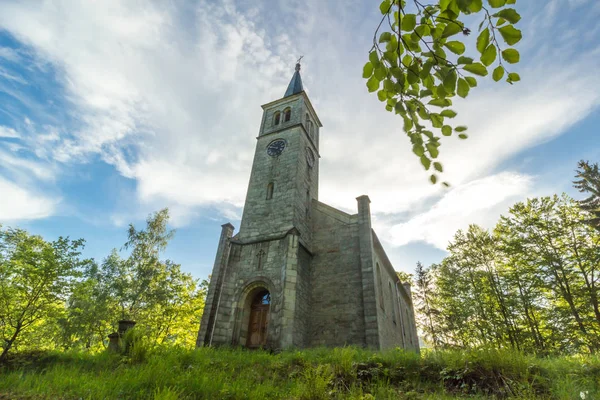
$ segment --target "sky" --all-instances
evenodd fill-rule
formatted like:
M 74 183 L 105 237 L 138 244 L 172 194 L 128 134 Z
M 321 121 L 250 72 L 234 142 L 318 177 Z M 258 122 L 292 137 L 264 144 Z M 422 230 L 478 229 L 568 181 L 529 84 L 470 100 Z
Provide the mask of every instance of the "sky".
M 51 240 L 61 236 L 86 239 L 85 256 L 100 260 L 125 243 L 128 223 L 142 229 L 149 214 L 168 206 L 175 235 L 165 255 L 199 279 L 210 275 L 222 224 L 229 222 L 239 227 L 263 105 L 282 97 L 301 54 L 303 84 L 322 122 L 319 200 L 353 214 L 357 212 L 356 197 L 366 194 L 370 196 L 374 227 L 396 269 L 411 273 L 417 261 L 427 264 L 441 261 L 455 232 L 473 223 L 489 228 L 518 200 L 564 192 L 581 197 L 570 187 L 578 159 L 600 162 L 600 23 L 600 3 L 593 0 L 521 0 L 515 5 L 523 18 L 517 25 L 523 32 L 523 39 L 517 46 L 522 59 L 515 69 L 523 79 L 515 85 L 484 79 L 466 99 L 455 100 L 456 124 L 469 126 L 469 139 L 443 138 L 440 157 L 450 189 L 432 185 L 402 131 L 399 118 L 385 111 L 375 95 L 369 94 L 361 75 L 380 16 L 377 2 L 339 0 L 141 1 L 0 1 L 0 224 L 22 228 Z M 466 42 L 473 48 L 474 34 Z M 478 22 L 470 20 L 476 33 Z

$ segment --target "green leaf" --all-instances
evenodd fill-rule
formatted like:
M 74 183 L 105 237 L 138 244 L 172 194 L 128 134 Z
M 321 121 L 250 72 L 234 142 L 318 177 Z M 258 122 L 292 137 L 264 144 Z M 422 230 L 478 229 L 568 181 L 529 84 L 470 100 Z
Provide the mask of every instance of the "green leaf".
M 512 24 L 518 23 L 521 18 L 521 17 L 517 12 L 515 9 L 510 8 L 506 8 L 493 15 L 495 17 L 503 18 Z
M 424 154 L 425 150 L 423 146 L 419 144 L 415 144 L 412 149 L 413 153 L 419 157 L 422 157 Z
M 379 64 L 380 63 L 377 51 L 376 52 L 375 50 L 370 53 L 369 54 L 369 59 L 371 63 L 375 66 Z
M 509 63 L 513 64 L 518 63 L 520 59 L 520 55 L 518 51 L 515 49 L 509 48 L 511 49 L 507 49 L 502 52 L 502 58 Z
M 487 76 L 488 72 L 486 68 L 483 64 L 479 63 L 472 63 L 474 64 L 469 64 L 464 66 L 463 69 L 476 75 L 483 76 Z
M 437 178 L 435 174 L 433 174 L 430 176 L 430 180 L 432 184 L 436 184 L 437 180 Z
M 442 34 L 442 38 L 446 38 L 456 34 L 462 32 L 462 25 L 456 22 L 448 22 Z
M 441 115 L 448 118 L 454 118 L 457 114 L 454 110 L 448 109 L 441 111 L 440 115 Z
M 380 35 L 379 42 L 380 43 L 387 42 L 391 40 L 391 32 L 384 32 Z
M 441 98 L 437 98 L 439 99 L 433 99 L 427 103 L 430 105 L 441 107 L 447 107 L 451 105 L 451 104 L 450 100 Z
M 480 58 L 482 63 L 486 66 L 488 66 L 492 64 L 496 59 L 497 55 L 497 51 L 496 47 L 492 42 L 485 50 Z
M 477 50 L 481 53 L 483 53 L 488 46 L 489 45 L 490 35 L 489 28 L 486 27 L 479 35 L 476 42 L 476 46 Z
M 505 5 L 506 4 L 506 0 L 488 0 L 488 2 L 492 8 L 499 8 Z
M 367 79 L 371 77 L 373 73 L 374 67 L 373 69 L 373 64 L 370 62 L 368 62 L 364 65 L 363 70 L 363 78 Z
M 457 93 L 460 97 L 465 98 L 466 98 L 469 92 L 470 88 L 470 87 L 466 80 L 462 78 L 459 78 L 458 80 Z
M 429 169 L 431 165 L 431 161 L 425 156 L 421 156 L 420 159 L 421 163 L 427 171 Z
M 467 130 L 468 128 L 465 126 L 457 126 L 454 130 L 457 132 L 463 132 Z
M 460 134 L 457 136 L 461 139 L 467 139 L 468 137 L 468 135 L 466 134 Z
M 445 136 L 451 136 L 452 132 L 452 127 L 448 125 L 444 125 L 443 127 L 442 125 L 442 134 Z
M 500 27 L 501 26 L 508 21 L 506 21 L 506 20 L 502 18 L 498 18 L 496 25 L 496 27 Z
M 419 73 L 419 68 L 417 63 L 413 63 L 407 70 L 407 80 L 409 84 L 411 84 L 419 82 L 420 78 Z
M 508 76 L 508 81 L 509 83 L 516 82 L 520 81 L 520 78 L 519 74 L 515 73 L 509 73 Z
M 471 13 L 476 13 L 480 11 L 481 11 L 483 4 L 482 5 L 482 0 L 472 0 L 470 6 L 469 4 L 469 9 Z
M 510 5 L 512 4 L 516 4 L 516 0 L 507 0 L 506 4 Z
M 379 89 L 380 81 L 373 76 L 372 76 L 367 82 L 366 84 L 369 92 L 374 92 L 378 90 Z
M 406 112 L 406 111 L 402 103 L 403 102 L 397 102 L 394 107 L 396 114 L 405 114 Z
M 407 14 L 402 17 L 402 20 L 401 27 L 403 31 L 411 31 L 415 28 L 416 24 L 416 15 L 414 14 Z
M 393 82 L 389 79 L 385 79 L 383 82 L 384 85 L 383 86 L 386 91 L 393 92 L 395 91 L 395 86 Z
M 383 15 L 387 14 L 391 8 L 391 3 L 393 3 L 389 0 L 385 0 L 381 2 L 380 6 L 380 10 Z
M 497 82 L 503 78 L 505 72 L 504 67 L 501 65 L 494 69 L 493 74 L 493 80 Z
M 451 187 L 449 186 L 451 185 L 447 182 L 442 182 L 442 185 L 447 188 Z
M 449 71 L 445 78 L 443 82 L 444 88 L 445 88 L 447 93 L 450 94 L 455 92 L 455 90 L 457 82 L 457 74 L 455 70 L 454 69 L 450 71 Z
M 439 151 L 434 143 L 431 142 L 426 144 L 426 146 L 429 153 L 432 158 L 437 158 L 439 154 Z
M 477 85 L 477 80 L 475 78 L 471 77 L 465 77 L 465 79 L 471 88 L 476 87 Z
M 404 122 L 403 129 L 405 132 L 409 132 L 412 128 L 413 126 L 413 122 L 410 118 L 404 117 Z
M 387 92 L 384 90 L 380 90 L 377 92 L 378 100 L 382 102 L 387 100 Z
M 421 24 L 422 25 L 418 25 L 415 29 L 415 33 L 422 37 L 422 38 L 426 36 L 430 36 L 431 32 L 431 29 L 429 25 L 425 25 Z
M 442 164 L 438 162 L 434 162 L 434 169 L 439 172 L 443 172 L 443 168 Z
M 381 65 L 374 69 L 374 77 L 380 81 L 381 81 L 386 78 L 387 74 L 386 68 L 383 65 L 379 64 Z
M 443 125 L 443 118 L 440 114 L 432 113 L 430 115 L 433 127 L 437 128 L 441 128 Z
M 522 37 L 522 35 L 521 31 L 517 29 L 512 25 L 507 25 L 498 29 L 504 40 L 507 44 L 512 46 L 520 41 Z
M 462 42 L 458 41 L 452 41 L 445 43 L 444 46 L 454 53 L 460 55 L 464 53 L 465 51 L 465 46 Z
M 462 56 L 458 58 L 457 63 L 458 64 L 469 64 L 473 63 L 473 59 L 469 57 Z

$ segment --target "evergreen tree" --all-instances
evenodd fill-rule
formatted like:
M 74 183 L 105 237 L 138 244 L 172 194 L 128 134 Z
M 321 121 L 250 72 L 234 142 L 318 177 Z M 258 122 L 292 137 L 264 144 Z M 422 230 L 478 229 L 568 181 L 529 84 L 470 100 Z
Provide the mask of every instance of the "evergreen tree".
M 598 163 L 592 165 L 587 161 L 579 160 L 576 178 L 578 179 L 574 181 L 574 187 L 582 193 L 588 194 L 588 197 L 578 202 L 580 207 L 591 216 L 584 221 L 600 231 L 600 172 Z

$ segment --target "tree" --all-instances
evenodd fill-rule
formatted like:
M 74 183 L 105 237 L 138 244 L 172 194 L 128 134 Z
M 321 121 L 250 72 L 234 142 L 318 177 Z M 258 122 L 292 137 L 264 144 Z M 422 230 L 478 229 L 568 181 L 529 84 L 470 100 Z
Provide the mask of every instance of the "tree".
M 578 202 L 581 209 L 588 213 L 590 217 L 585 219 L 586 223 L 598 230 L 600 230 L 600 172 L 598 163 L 592 165 L 587 161 L 580 160 L 579 162 L 576 176 L 577 180 L 573 182 L 575 188 L 581 192 L 589 195 L 587 198 Z
M 207 285 L 206 281 L 200 282 L 187 273 L 181 271 L 180 265 L 168 260 L 161 260 L 161 256 L 174 234 L 167 226 L 169 218 L 168 209 L 164 209 L 148 217 L 145 229 L 139 230 L 130 224 L 128 231 L 128 239 L 123 248 L 131 252 L 125 259 L 115 250 L 98 265 L 94 264 L 85 271 L 83 280 L 77 283 L 68 301 L 68 318 L 64 321 L 63 328 L 66 346 L 83 346 L 87 348 L 97 348 L 114 328 L 114 324 L 121 319 L 131 319 L 137 321 L 136 330 L 143 331 L 152 343 L 193 345 L 196 339 L 194 330 L 189 327 L 199 325 L 204 303 Z
M 506 81 L 511 84 L 520 80 L 518 73 L 508 71 L 508 65 L 519 63 L 520 53 L 512 47 L 522 39 L 521 31 L 513 26 L 522 19 L 515 9 L 504 6 L 515 4 L 517 0 L 488 0 L 485 7 L 482 0 L 438 0 L 429 5 L 417 0 L 383 0 L 379 7 L 383 16 L 375 32 L 369 58 L 362 71 L 369 92 L 377 92 L 378 99 L 385 104 L 385 109 L 402 117 L 404 131 L 411 141 L 413 153 L 418 157 L 426 170 L 433 170 L 430 179 L 433 184 L 438 182 L 437 173 L 443 173 L 442 164 L 437 161 L 442 138 L 432 131 L 441 132 L 442 136 L 450 136 L 455 132 L 461 140 L 467 138 L 465 125 L 452 127 L 448 121 L 458 114 L 451 109 L 453 96 L 467 97 L 471 89 L 477 86 L 476 76 L 487 76 L 493 63 L 498 63 L 492 73 L 493 81 L 499 81 L 506 76 Z M 467 56 L 465 43 L 457 38 L 458 34 L 469 35 L 472 31 L 461 18 L 479 13 L 483 14 L 476 43 L 477 55 Z M 500 37 L 509 48 L 501 49 Z M 438 113 L 433 107 L 441 108 Z
M 31 235 L 20 229 L 4 229 L 0 228 L 0 338 L 2 342 L 2 352 L 0 356 L 0 363 L 5 361 L 10 350 L 21 340 L 23 335 L 39 328 L 45 321 L 57 319 L 64 310 L 64 300 L 74 279 L 78 274 L 78 270 L 89 261 L 78 259 L 84 243 L 82 239 L 71 241 L 67 238 L 60 238 L 53 242 L 47 242 L 42 237 Z
M 418 261 L 415 272 L 415 278 L 416 290 L 414 295 L 416 301 L 418 320 L 419 324 L 423 330 L 426 339 L 430 341 L 433 345 L 436 350 L 440 345 L 439 333 L 437 331 L 437 320 L 440 314 L 435 305 L 435 290 L 431 268 L 426 268 Z

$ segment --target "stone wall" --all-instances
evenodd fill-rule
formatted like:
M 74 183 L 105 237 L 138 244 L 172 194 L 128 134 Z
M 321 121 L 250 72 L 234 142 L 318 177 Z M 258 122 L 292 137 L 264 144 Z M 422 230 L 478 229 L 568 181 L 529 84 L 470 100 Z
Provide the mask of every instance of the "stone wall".
M 212 345 L 226 344 L 245 345 L 245 337 L 244 333 L 248 326 L 244 324 L 247 312 L 245 305 L 247 298 L 252 295 L 251 290 L 255 287 L 265 287 L 271 294 L 271 302 L 269 320 L 269 330 L 268 343 L 277 348 L 280 342 L 281 326 L 281 314 L 283 302 L 282 277 L 282 268 L 285 264 L 285 257 L 287 242 L 287 237 L 282 239 L 248 244 L 242 244 L 232 243 L 227 267 L 225 273 L 217 313 Z M 263 254 L 260 265 L 258 255 L 262 250 Z
M 314 233 L 312 271 L 312 297 L 310 315 L 310 346 L 342 346 L 346 344 L 365 345 L 365 333 L 362 290 L 362 284 L 358 235 L 357 215 L 352 216 L 314 200 L 312 215 Z
M 380 338 L 380 348 L 383 349 L 397 347 L 403 347 L 404 343 L 404 339 L 402 333 L 402 326 L 400 316 L 400 306 L 396 292 L 396 283 L 398 279 L 391 265 L 387 265 L 388 262 L 385 254 L 379 246 L 375 245 L 375 261 L 381 272 L 381 278 L 377 283 L 381 296 L 379 297 L 378 318 Z

